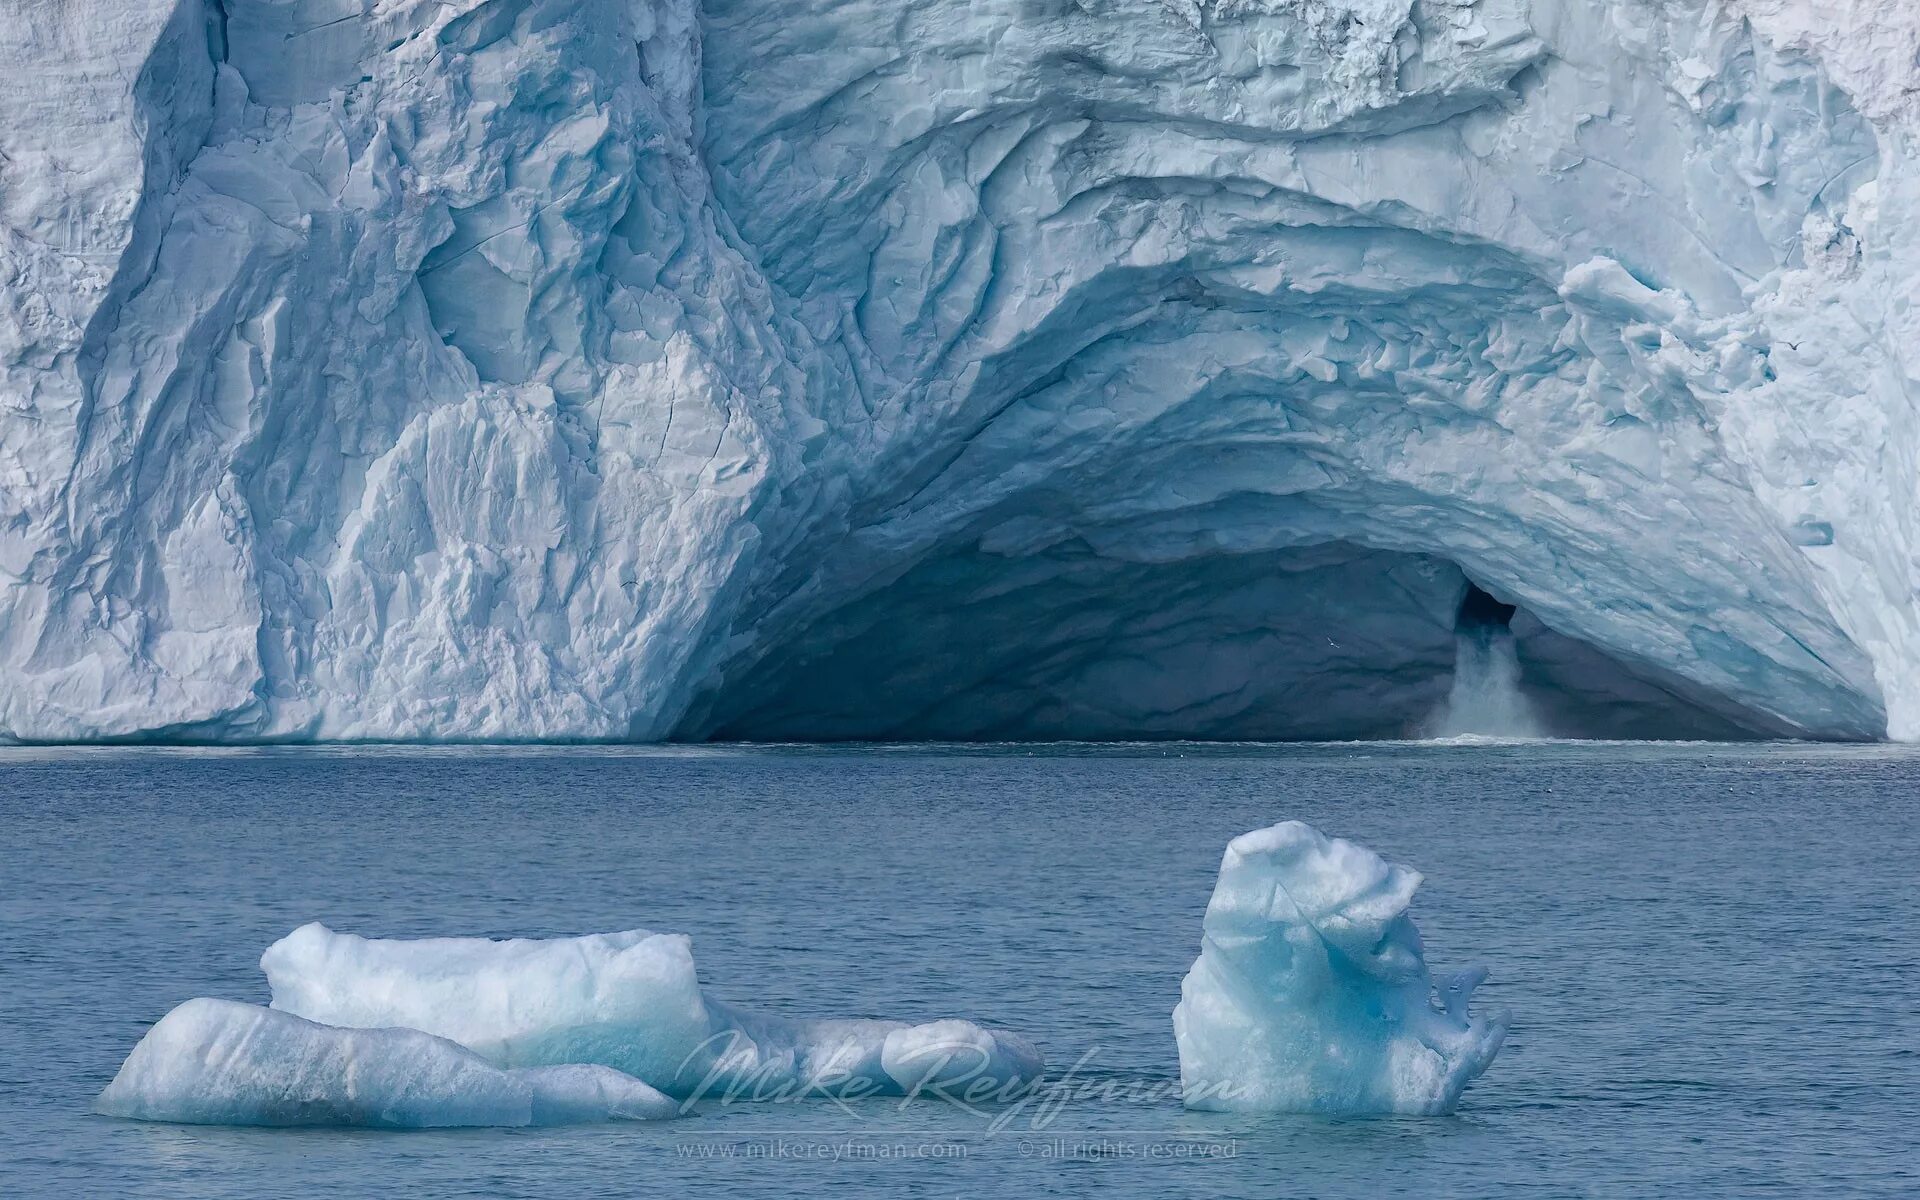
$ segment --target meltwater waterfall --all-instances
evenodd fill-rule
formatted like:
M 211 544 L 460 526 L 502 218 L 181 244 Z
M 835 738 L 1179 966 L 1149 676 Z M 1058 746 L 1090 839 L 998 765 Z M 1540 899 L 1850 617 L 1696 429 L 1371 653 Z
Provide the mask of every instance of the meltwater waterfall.
M 1431 732 L 1440 738 L 1470 735 L 1519 738 L 1543 737 L 1544 732 L 1520 686 L 1520 670 L 1512 634 L 1508 630 L 1485 628 L 1463 631 L 1457 636 L 1455 674 L 1448 699 Z
M 1456 660 L 1451 690 L 1445 703 L 1436 714 L 1428 733 L 1436 737 L 1484 736 L 1514 738 L 1545 737 L 1545 730 L 1521 687 L 1521 670 L 1509 621 L 1515 610 L 1477 588 L 1471 588 L 1459 611 L 1456 626 Z

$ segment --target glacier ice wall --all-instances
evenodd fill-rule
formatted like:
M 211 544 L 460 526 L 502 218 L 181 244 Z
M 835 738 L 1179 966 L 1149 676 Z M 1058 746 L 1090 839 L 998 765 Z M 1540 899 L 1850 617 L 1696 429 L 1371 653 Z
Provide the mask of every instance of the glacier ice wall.
M 1411 729 L 1447 696 L 1459 605 L 1478 587 L 1509 604 L 1522 673 L 1563 727 L 1595 731 L 1920 735 L 1920 615 L 1914 597 L 1920 258 L 1920 17 L 1900 0 L 1305 0 L 847 0 L 120 0 L 84 6 L 5 0 L 0 49 L 17 82 L 0 93 L 0 734 L 22 739 L 1160 735 L 1339 736 Z

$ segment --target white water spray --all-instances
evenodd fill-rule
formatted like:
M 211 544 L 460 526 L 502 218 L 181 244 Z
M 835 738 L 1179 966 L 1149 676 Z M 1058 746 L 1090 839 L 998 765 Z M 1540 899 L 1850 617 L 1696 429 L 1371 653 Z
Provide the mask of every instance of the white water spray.
M 1520 669 L 1513 635 L 1504 625 L 1470 624 L 1461 626 L 1456 633 L 1456 662 L 1450 695 L 1428 731 L 1431 737 L 1541 738 L 1548 735 L 1520 687 Z

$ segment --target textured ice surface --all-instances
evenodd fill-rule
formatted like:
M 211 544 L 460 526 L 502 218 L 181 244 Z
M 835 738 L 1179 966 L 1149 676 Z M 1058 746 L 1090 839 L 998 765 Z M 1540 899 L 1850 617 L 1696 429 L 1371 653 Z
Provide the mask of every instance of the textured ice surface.
M 1486 973 L 1478 968 L 1452 977 L 1439 1008 L 1418 932 L 1406 910 L 1422 877 L 1349 841 L 1328 838 L 1298 821 L 1237 836 L 1229 845 L 1205 916 L 1203 950 L 1184 980 L 1174 1019 L 1186 1104 L 1204 1110 L 1426 1115 L 1452 1110 L 1465 1086 L 1491 1063 L 1505 1036 L 1505 1018 L 1467 1015 L 1469 995 Z
M 641 930 L 558 939 L 368 939 L 309 923 L 274 944 L 261 957 L 276 1008 L 331 1025 L 362 1027 L 398 1025 L 421 1029 L 459 1043 L 499 1066 L 520 1067 L 559 1063 L 602 1063 L 677 1095 L 773 1099 L 815 1093 L 858 1095 L 933 1094 L 962 1099 L 1012 1092 L 1038 1079 L 1043 1063 L 1034 1047 L 1014 1035 L 955 1020 L 914 1025 L 881 1020 L 794 1020 L 747 1013 L 705 998 L 697 981 L 689 937 Z
M 412 1128 L 463 1126 L 520 1126 L 669 1118 L 677 1114 L 677 1103 L 640 1081 L 605 1066 L 572 1065 L 502 1070 L 450 1041 L 408 1028 L 342 1029 L 254 1005 L 202 997 L 180 1004 L 145 1034 L 95 1104 L 104 1115 L 198 1124 Z
M 1448 696 L 1455 610 L 1470 581 L 1515 605 L 1516 661 L 1551 723 L 1594 731 L 1920 736 L 1920 431 L 1914 407 L 1920 358 L 1920 9 L 1906 0 L 1317 0 L 1313 3 L 798 0 L 0 0 L 0 60 L 33 85 L 0 91 L 0 735 L 429 738 L 842 734 L 1330 736 L 1405 731 Z

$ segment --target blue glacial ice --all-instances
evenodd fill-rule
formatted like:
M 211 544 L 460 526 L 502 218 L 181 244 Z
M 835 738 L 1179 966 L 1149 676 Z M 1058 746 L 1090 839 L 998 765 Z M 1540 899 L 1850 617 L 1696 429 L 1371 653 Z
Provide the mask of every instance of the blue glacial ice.
M 1432 1114 L 1452 1111 L 1465 1087 L 1492 1063 L 1507 1030 L 1504 1016 L 1468 1016 L 1469 996 L 1486 972 L 1475 968 L 1452 977 L 1439 1001 L 1408 906 L 1422 877 L 1350 841 L 1328 838 L 1301 822 L 1288 822 L 1238 836 L 1229 844 L 1204 921 L 1203 950 L 1185 978 L 1173 1018 L 1186 1105 L 1205 1110 L 1345 1114 Z
M 678 1114 L 678 1103 L 631 1076 L 600 1065 L 568 1065 L 502 1070 L 450 1041 L 409 1028 L 345 1029 L 319 1024 L 283 1012 L 227 1000 L 200 998 L 181 1003 L 146 1033 L 95 1104 L 101 1114 L 146 1120 L 197 1124 L 405 1128 L 547 1125 L 670 1118 Z
M 407 1026 L 452 1040 L 502 1068 L 592 1062 L 615 1068 L 681 1098 L 783 1099 L 809 1095 L 914 1095 L 972 1101 L 1011 1097 L 1040 1078 L 1044 1060 L 1024 1038 L 964 1021 L 798 1020 L 745 1012 L 705 997 L 698 981 L 688 936 L 637 930 L 570 938 L 492 940 L 481 938 L 369 939 L 308 923 L 274 944 L 261 957 L 275 1008 L 330 1025 L 352 1027 Z
M 1512 605 L 1515 661 L 1549 731 L 1920 737 L 1920 7 L 1909 0 L 1322 0 L 1301 4 L 1200 0 L 842 0 L 97 0 L 9 5 L 0 64 L 35 83 L 0 96 L 0 736 L 13 738 L 428 739 L 762 736 L 1354 736 L 1418 730 L 1449 696 L 1461 602 L 1476 586 Z

